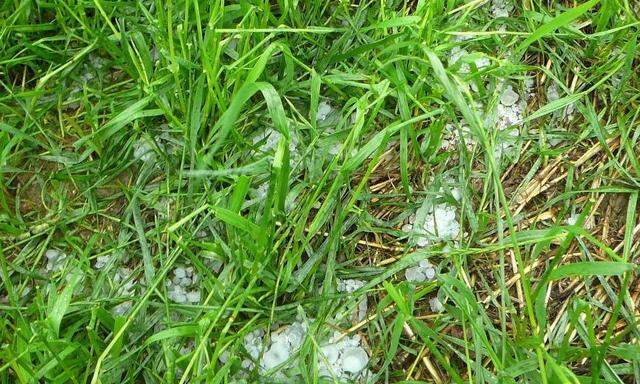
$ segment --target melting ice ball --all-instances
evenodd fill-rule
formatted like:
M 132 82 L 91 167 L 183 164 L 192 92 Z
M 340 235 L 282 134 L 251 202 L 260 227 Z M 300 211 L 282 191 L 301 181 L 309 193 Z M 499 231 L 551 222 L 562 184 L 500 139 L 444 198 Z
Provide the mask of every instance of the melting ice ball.
M 406 232 L 412 232 L 416 235 L 416 245 L 420 247 L 426 247 L 432 242 L 452 240 L 458 237 L 460 230 L 460 224 L 456 219 L 456 208 L 443 203 L 436 206 L 427 214 L 423 226 L 415 226 L 415 216 L 410 217 L 409 224 L 403 225 L 402 230 Z
M 196 304 L 200 302 L 201 298 L 201 292 L 197 285 L 199 277 L 194 271 L 193 267 L 183 267 L 179 266 L 174 269 L 173 274 L 174 275 L 173 279 L 166 282 L 168 289 L 168 298 L 179 304 L 189 303 Z
M 444 311 L 444 308 L 442 304 L 438 298 L 437 297 L 435 298 L 430 299 L 429 303 L 431 311 L 435 313 L 438 313 Z
M 283 363 L 288 359 L 291 354 L 291 345 L 284 340 L 282 340 L 272 344 L 270 348 L 266 351 L 262 359 L 261 363 L 261 367 L 265 370 L 269 370 L 274 368 Z
M 55 249 L 48 249 L 45 254 L 47 261 L 46 269 L 48 272 L 57 271 L 61 270 L 63 268 L 65 260 L 67 256 L 66 254 Z
M 343 352 L 342 361 L 342 367 L 345 372 L 353 373 L 357 373 L 361 371 L 367 365 L 369 358 L 365 351 L 360 347 L 355 347 L 347 349 Z
M 448 240 L 456 238 L 460 231 L 460 225 L 457 221 L 455 215 L 455 208 L 444 204 L 440 204 L 435 207 L 432 215 L 429 214 L 425 222 L 424 228 L 427 233 L 438 237 L 443 240 Z
M 362 281 L 353 279 L 349 279 L 347 280 L 338 280 L 337 288 L 338 292 L 343 292 L 350 293 L 354 292 L 364 286 L 366 282 Z M 366 315 L 368 308 L 367 295 L 366 297 L 366 293 L 358 303 L 357 316 L 358 321 L 363 321 Z
M 407 281 L 414 282 L 420 282 L 431 281 L 435 279 L 436 274 L 435 267 L 426 260 L 421 260 L 417 266 L 410 267 L 405 270 L 405 277 Z
M 319 121 L 324 121 L 332 111 L 332 109 L 331 105 L 323 101 L 319 103 L 316 117 L 318 122 Z

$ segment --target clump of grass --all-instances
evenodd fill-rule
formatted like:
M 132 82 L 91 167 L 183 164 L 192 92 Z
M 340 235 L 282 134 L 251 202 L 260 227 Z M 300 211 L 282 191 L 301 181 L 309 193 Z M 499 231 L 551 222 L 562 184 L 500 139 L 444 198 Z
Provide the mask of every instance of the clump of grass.
M 638 110 L 638 8 L 631 1 L 541 2 L 443 0 L 426 2 L 165 2 L 6 2 L 0 9 L 0 372 L 2 382 L 292 382 L 489 382 L 520 383 L 631 382 L 640 376 L 638 340 L 638 192 L 640 185 Z M 294 341 L 289 331 L 301 327 Z

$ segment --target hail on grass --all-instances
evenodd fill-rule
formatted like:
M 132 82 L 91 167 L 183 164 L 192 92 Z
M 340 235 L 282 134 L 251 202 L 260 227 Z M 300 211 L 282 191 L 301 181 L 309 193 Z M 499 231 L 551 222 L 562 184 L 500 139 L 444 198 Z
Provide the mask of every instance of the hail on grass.
M 425 247 L 435 242 L 447 241 L 456 239 L 460 232 L 460 225 L 456 218 L 456 212 L 455 207 L 444 203 L 434 206 L 427 214 L 424 223 L 418 226 L 415 215 L 410 216 L 409 223 L 403 226 L 403 232 L 412 233 L 416 236 L 416 245 L 420 247 Z
M 421 283 L 427 281 L 433 281 L 436 276 L 436 272 L 435 267 L 426 260 L 422 260 L 417 265 L 410 267 L 405 270 L 405 277 L 407 281 L 415 283 Z
M 295 372 L 290 374 L 287 369 L 297 366 L 295 354 L 301 347 L 308 332 L 308 326 L 299 320 L 271 333 L 269 340 L 265 340 L 265 332 L 260 329 L 248 333 L 243 340 L 243 346 L 251 358 L 242 361 L 241 366 L 247 370 L 254 369 L 256 361 L 260 373 L 265 375 L 269 372 L 273 372 L 273 378 L 284 381 L 297 379 Z M 320 377 L 336 378 L 340 382 L 350 382 L 354 380 L 361 380 L 370 374 L 366 369 L 369 359 L 368 353 L 361 345 L 360 336 L 344 337 L 338 332 L 334 332 L 332 337 L 321 343 L 317 360 Z M 220 355 L 221 363 L 229 360 L 229 353 Z
M 194 304 L 199 304 L 201 297 L 201 292 L 198 287 L 199 277 L 194 271 L 193 267 L 190 266 L 186 267 L 179 267 L 174 268 L 172 280 L 167 280 L 166 283 L 168 290 L 168 295 L 169 299 L 179 304 L 183 304 L 187 303 Z
M 56 249 L 49 249 L 44 253 L 47 259 L 46 270 L 48 272 L 56 272 L 62 270 L 64 266 L 66 260 L 68 256 L 63 252 Z
M 352 293 L 363 287 L 365 284 L 365 282 L 359 280 L 351 279 L 346 280 L 338 280 L 337 288 L 338 292 Z M 361 321 L 365 319 L 368 309 L 367 296 L 363 294 L 363 298 L 358 302 L 358 307 L 356 313 L 354 314 L 358 321 Z
M 137 282 L 132 276 L 132 270 L 126 267 L 120 267 L 116 272 L 113 278 L 114 283 L 118 285 L 117 296 L 130 297 L 134 295 Z M 128 300 L 116 305 L 112 310 L 115 315 L 121 316 L 127 313 L 131 309 L 133 304 L 132 301 Z

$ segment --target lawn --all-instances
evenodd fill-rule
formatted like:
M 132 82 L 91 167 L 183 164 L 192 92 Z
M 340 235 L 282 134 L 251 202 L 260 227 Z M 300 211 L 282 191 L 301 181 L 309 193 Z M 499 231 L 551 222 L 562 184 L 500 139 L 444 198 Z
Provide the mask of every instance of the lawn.
M 640 4 L 635 0 L 482 0 L 341 1 L 59 0 L 6 0 L 0 3 L 0 383 L 572 383 L 640 383 L 640 71 Z

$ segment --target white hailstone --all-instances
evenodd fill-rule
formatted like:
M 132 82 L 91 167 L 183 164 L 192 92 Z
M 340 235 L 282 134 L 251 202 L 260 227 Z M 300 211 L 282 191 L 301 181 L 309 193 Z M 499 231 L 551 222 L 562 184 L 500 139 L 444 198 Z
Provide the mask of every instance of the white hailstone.
M 433 207 L 427 214 L 424 223 L 421 227 L 416 225 L 415 220 L 415 215 L 410 216 L 408 225 L 406 224 L 402 227 L 403 231 L 412 233 L 417 235 L 415 240 L 417 247 L 425 247 L 433 242 L 453 240 L 460 234 L 460 225 L 456 218 L 456 214 L 455 207 L 443 203 Z
M 473 36 L 469 34 L 463 34 L 461 35 L 456 35 L 453 37 L 453 41 L 458 42 L 462 42 L 473 39 Z
M 88 58 L 88 63 L 83 66 L 83 73 L 79 76 L 84 82 L 88 82 L 96 78 L 96 73 L 100 72 L 105 66 L 109 60 L 96 55 L 90 55 Z
M 268 127 L 260 133 L 253 137 L 253 144 L 256 145 L 262 143 L 259 148 L 260 152 L 266 153 L 275 151 L 277 147 L 279 142 L 282 138 L 281 132 L 274 128 Z M 298 139 L 294 132 L 291 132 L 291 138 L 289 146 L 290 155 L 293 158 L 297 156 Z
M 363 371 L 368 362 L 369 358 L 366 352 L 360 345 L 360 338 L 357 334 L 352 337 L 345 337 L 341 339 L 341 334 L 335 331 L 333 336 L 327 343 L 322 346 L 318 357 L 319 375 L 326 377 L 335 377 L 339 382 L 352 381 L 361 382 L 366 372 Z
M 547 100 L 549 103 L 557 100 L 561 98 L 558 88 L 556 84 L 557 83 L 553 83 L 547 88 L 546 92 Z M 575 102 L 566 106 L 561 114 L 562 118 L 566 120 L 571 120 L 574 118 L 575 110 Z
M 433 214 L 427 215 L 427 216 L 424 226 L 424 231 L 428 234 L 436 237 L 441 240 L 450 240 L 456 238 L 460 231 L 460 225 L 456 219 L 455 208 L 444 204 L 439 204 L 434 207 Z
M 405 270 L 405 277 L 407 281 L 421 283 L 419 282 L 431 281 L 435 279 L 436 274 L 435 267 L 426 260 L 422 260 L 416 266 L 410 267 Z
M 467 52 L 465 49 L 461 48 L 458 46 L 454 46 L 451 50 L 448 60 L 449 65 L 451 66 L 458 62 L 459 60 L 467 54 Z
M 575 213 L 574 212 L 571 216 L 566 219 L 565 223 L 568 225 L 575 225 L 578 221 L 580 215 Z
M 339 292 L 343 292 L 350 293 L 354 292 L 364 286 L 366 282 L 362 281 L 353 279 L 346 280 L 338 280 L 338 284 L 337 288 Z M 368 308 L 368 303 L 366 293 L 358 304 L 357 317 L 358 321 L 361 321 L 365 319 Z
M 359 289 L 365 285 L 365 282 L 358 280 L 353 279 L 350 279 L 346 280 L 338 280 L 338 291 L 341 292 L 346 292 L 350 293 L 355 291 Z
M 181 304 L 182 304 L 186 303 L 187 299 L 186 295 L 183 290 L 182 287 L 178 286 L 168 293 L 169 300 L 170 299 L 176 303 Z
M 166 282 L 168 289 L 168 296 L 170 300 L 180 304 L 189 303 L 196 304 L 200 302 L 201 296 L 200 290 L 196 287 L 192 287 L 192 285 L 196 284 L 198 280 L 198 275 L 194 272 L 193 267 L 176 267 L 173 272 L 173 279 Z
M 67 98 L 63 105 L 64 110 L 74 110 L 80 108 L 80 102 L 76 100 L 78 100 L 79 95 L 83 89 L 81 86 L 77 85 L 70 89 L 67 94 Z M 40 98 L 39 102 L 45 101 L 45 98 Z M 55 99 L 55 95 L 52 99 Z
M 342 146 L 342 144 L 338 142 L 336 142 L 332 144 L 332 145 L 328 147 L 328 154 L 332 156 L 336 156 L 339 153 Z
M 135 159 L 147 163 L 154 162 L 156 156 L 152 146 L 143 138 L 141 138 L 135 142 L 134 141 L 133 148 L 134 148 L 133 155 Z
M 547 88 L 546 93 L 547 99 L 550 103 L 551 102 L 558 100 L 560 97 L 557 86 L 554 82 Z
M 528 101 L 534 94 L 535 90 L 535 81 L 534 77 L 530 76 L 526 76 L 524 81 L 525 95 Z
M 448 149 L 452 149 L 454 148 L 450 148 L 457 142 L 457 134 L 455 126 L 453 124 L 447 123 L 444 128 L 444 134 L 441 141 L 441 149 L 447 150 Z
M 150 55 L 152 60 L 156 66 L 159 65 L 160 56 L 160 52 L 158 48 L 154 45 L 151 49 L 150 51 Z
M 107 64 L 109 60 L 105 58 L 95 55 L 90 55 L 88 59 L 89 59 L 89 62 L 93 68 L 97 69 L 101 69 Z
M 462 197 L 462 194 L 460 188 L 456 187 L 451 187 L 452 184 L 457 184 L 455 180 L 449 177 L 447 177 L 444 181 L 444 185 L 440 186 L 439 193 L 443 195 L 448 191 L 453 197 L 456 201 L 460 201 Z
M 501 104 L 505 106 L 513 106 L 519 99 L 519 95 L 515 92 L 511 86 L 508 86 L 501 96 L 500 101 Z
M 114 282 L 116 283 L 120 283 L 125 281 L 130 276 L 132 272 L 130 268 L 124 267 L 119 267 L 114 276 Z
M 134 279 L 130 278 L 132 273 L 131 269 L 124 267 L 119 267 L 114 275 L 113 280 L 115 284 L 120 284 L 117 290 L 117 295 L 122 296 L 129 297 L 134 295 L 135 287 L 137 283 Z M 115 306 L 112 310 L 115 315 L 121 316 L 127 313 L 132 307 L 132 301 L 126 301 Z
M 580 213 L 572 213 L 565 221 L 566 226 L 567 225 L 576 225 L 580 216 Z M 587 218 L 583 224 L 583 228 L 587 230 L 589 230 L 593 229 L 594 222 L 592 217 L 587 217 Z
M 55 249 L 50 249 L 45 252 L 45 257 L 47 258 L 46 271 L 49 272 L 56 272 L 62 270 L 65 262 L 67 258 L 66 254 Z
M 329 115 L 333 110 L 333 109 L 330 104 L 327 103 L 323 101 L 319 103 L 316 118 L 318 122 L 324 121 Z
M 98 256 L 96 259 L 94 266 L 97 269 L 101 269 L 108 265 L 112 258 L 112 256 L 110 255 L 105 255 L 101 256 Z
M 408 268 L 405 272 L 405 278 L 407 281 L 414 282 L 422 282 L 426 279 L 423 273 L 419 270 L 415 268 Z
M 352 124 L 352 125 L 356 123 L 357 118 L 357 114 L 358 113 L 354 112 L 350 115 L 349 120 L 350 124 Z
M 253 331 L 246 334 L 243 339 L 243 345 L 248 354 L 255 360 L 259 358 L 262 346 L 262 340 L 264 335 L 264 331 L 262 329 L 258 329 Z
M 48 260 L 53 260 L 55 261 L 60 255 L 61 254 L 59 250 L 51 249 L 50 249 L 45 252 L 45 255 Z
M 464 49 L 458 46 L 454 46 L 451 50 L 448 61 L 449 66 L 455 65 L 458 61 L 469 53 Z M 464 74 L 469 73 L 470 69 L 469 65 L 467 63 L 463 63 L 460 67 L 460 73 Z
M 614 88 L 618 89 L 621 84 L 622 78 L 623 80 L 623 75 L 622 71 L 619 70 L 613 74 L 610 79 L 611 83 Z M 616 47 L 617 48 L 613 48 L 609 55 L 611 58 L 616 59 L 624 59 L 624 53 L 621 49 Z
M 339 154 L 341 149 L 342 149 L 343 143 L 342 141 L 336 139 L 332 144 L 327 146 L 328 149 L 327 152 L 330 155 L 335 156 Z M 351 153 L 351 156 L 355 156 L 358 152 L 358 148 L 353 148 L 350 153 Z M 328 160 L 332 160 L 332 157 L 331 159 Z
M 198 290 L 193 290 L 188 293 L 187 294 L 187 300 L 192 303 L 199 303 L 201 298 L 201 292 Z
M 526 105 L 523 101 L 519 102 L 521 97 L 513 90 L 512 86 L 508 85 L 500 97 L 500 102 L 497 107 L 498 117 L 497 126 L 498 130 L 503 130 L 511 126 L 520 125 L 523 119 L 524 109 Z
M 436 297 L 431 299 L 430 299 L 429 303 L 431 311 L 435 313 L 438 313 L 444 311 L 444 308 L 442 304 L 438 298 Z
M 284 331 L 283 333 L 287 341 L 291 347 L 295 349 L 299 348 L 302 344 L 304 340 L 307 330 L 307 326 L 300 322 L 295 322 L 286 328 L 286 334 Z
M 450 190 L 450 191 L 455 200 L 459 202 L 462 198 L 462 193 L 460 189 L 456 187 L 455 187 Z
M 354 347 L 343 351 L 342 356 L 342 367 L 345 372 L 353 373 L 357 373 L 363 370 L 366 365 L 367 365 L 369 358 L 366 352 L 360 347 Z
M 479 70 L 483 68 L 488 67 L 491 63 L 490 59 L 485 57 L 483 57 L 476 59 L 474 62 L 476 66 Z
M 20 297 L 23 298 L 27 296 L 31 291 L 31 287 L 27 286 L 28 287 L 25 287 L 23 291 L 20 293 Z
M 622 82 L 623 76 L 623 74 L 619 72 L 617 72 L 609 79 L 611 79 L 611 83 L 614 88 L 618 89 L 620 86 Z
M 476 141 L 473 137 L 470 127 L 466 124 L 464 120 L 461 120 L 459 129 L 453 124 L 447 123 L 444 128 L 443 138 L 441 142 L 441 149 L 448 150 L 453 150 L 455 145 L 460 141 L 461 136 L 464 140 L 465 145 L 470 151 L 476 143 Z
M 497 107 L 498 118 L 496 123 L 498 131 L 502 131 L 508 128 L 521 125 L 523 117 L 523 109 L 520 105 L 516 105 L 508 106 L 500 103 Z
M 512 86 L 508 85 L 504 90 L 500 98 L 500 102 L 497 107 L 497 115 L 496 128 L 500 133 L 497 137 L 497 142 L 494 149 L 494 158 L 499 161 L 505 154 L 511 156 L 515 153 L 517 140 L 519 135 L 519 128 L 522 124 L 526 103 L 520 95 L 513 90 Z
M 270 370 L 274 368 L 288 360 L 292 352 L 289 345 L 283 340 L 281 340 L 272 344 L 268 350 L 264 354 L 261 361 L 261 368 L 266 371 Z
M 170 214 L 173 200 L 171 198 L 161 197 L 153 206 L 154 210 L 156 211 L 159 218 L 162 219 L 167 219 L 169 214 Z
M 494 17 L 497 18 L 509 17 L 510 13 L 513 9 L 513 4 L 508 0 L 493 0 L 491 7 L 491 12 Z
M 257 362 L 262 374 L 274 369 L 292 359 L 292 362 L 284 366 L 285 370 L 297 365 L 295 353 L 301 347 L 308 330 L 307 324 L 297 321 L 272 332 L 269 342 L 266 346 L 262 357 L 260 356 L 265 334 L 263 330 L 259 329 L 244 335 L 243 345 L 249 355 Z M 327 377 L 334 377 L 340 382 L 361 381 L 369 372 L 364 370 L 369 359 L 367 352 L 360 346 L 360 338 L 357 334 L 352 337 L 343 337 L 339 332 L 335 332 L 328 342 L 321 343 L 318 359 L 318 364 L 320 376 Z M 254 368 L 254 363 L 248 359 L 244 359 L 241 364 L 244 370 L 250 370 Z M 294 381 L 295 377 L 286 377 L 283 372 L 276 372 L 274 377 L 284 380 L 289 379 Z M 220 356 L 219 360 L 224 363 L 228 360 L 228 355 Z M 359 284 L 344 283 L 350 289 Z
M 264 140 L 264 143 L 260 147 L 260 151 L 266 152 L 273 151 L 277 147 L 278 143 L 282 137 L 282 134 L 278 130 L 271 128 L 267 128 L 260 134 L 254 137 L 253 142 L 254 144 L 258 144 Z
M 265 182 L 261 184 L 256 188 L 254 193 L 258 201 L 263 201 L 266 199 L 268 191 L 269 186 L 269 182 Z
M 340 356 L 340 349 L 334 344 L 329 344 L 321 347 L 321 352 L 324 357 L 329 364 L 333 364 L 337 363 Z
M 516 149 L 515 145 L 519 134 L 518 130 L 514 129 L 506 131 L 506 135 L 502 135 L 502 142 L 497 143 L 494 149 L 494 157 L 497 161 L 502 160 L 503 156 L 512 157 L 515 153 Z
M 469 54 L 464 48 L 460 48 L 459 46 L 456 46 L 451 49 L 450 54 L 448 60 L 448 65 L 451 66 L 455 65 L 461 59 Z M 483 56 L 475 59 L 473 61 L 477 69 L 479 70 L 489 66 L 491 62 L 489 58 Z M 459 72 L 462 74 L 466 74 L 470 72 L 470 67 L 468 63 L 462 63 Z M 476 87 L 472 83 L 472 88 Z M 475 88 L 474 91 L 478 91 Z
M 200 290 L 195 289 L 197 290 L 192 290 L 186 293 L 186 301 L 192 304 L 200 304 L 201 294 Z
M 270 345 L 264 354 L 260 363 L 260 366 L 263 371 L 268 371 L 278 366 L 286 361 L 294 352 L 300 348 L 308 329 L 306 325 L 300 322 L 295 322 L 292 324 L 285 327 L 279 331 L 271 333 Z
M 84 70 L 80 77 L 81 78 L 83 82 L 89 82 L 95 78 L 95 74 L 93 72 L 92 73 L 90 68 L 87 68 L 85 65 Z
M 214 259 L 212 260 L 211 260 L 207 263 L 210 268 L 216 273 L 219 273 L 222 268 L 223 264 L 224 263 L 220 260 L 218 259 Z
M 423 248 L 428 246 L 430 242 L 429 243 L 429 239 L 425 236 L 421 236 L 416 239 L 416 245 L 419 247 Z
M 254 366 L 254 363 L 251 361 L 247 359 L 244 359 L 241 363 L 241 367 L 246 370 L 248 371 L 253 370 Z

